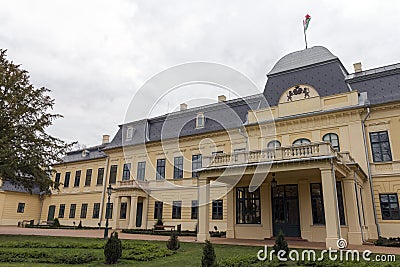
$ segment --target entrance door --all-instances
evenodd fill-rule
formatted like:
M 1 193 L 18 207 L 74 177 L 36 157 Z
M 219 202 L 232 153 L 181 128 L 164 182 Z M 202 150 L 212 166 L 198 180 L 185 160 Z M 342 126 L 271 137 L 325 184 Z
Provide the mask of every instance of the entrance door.
M 141 227 L 142 223 L 142 216 L 143 208 L 143 204 L 142 202 L 138 202 L 137 205 L 136 223 L 136 227 Z
M 272 209 L 273 229 L 273 233 L 276 237 L 281 229 L 285 236 L 296 237 L 300 237 L 300 218 L 299 213 L 298 190 L 298 185 L 279 185 L 272 189 Z
M 55 205 L 53 205 L 49 206 L 47 221 L 54 221 L 55 209 Z

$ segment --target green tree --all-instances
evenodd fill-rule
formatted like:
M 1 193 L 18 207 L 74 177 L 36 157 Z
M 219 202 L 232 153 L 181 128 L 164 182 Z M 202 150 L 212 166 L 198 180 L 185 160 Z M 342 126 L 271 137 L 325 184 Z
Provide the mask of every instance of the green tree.
M 31 190 L 36 186 L 40 186 L 41 191 L 47 191 L 50 186 L 54 186 L 51 180 L 51 170 L 50 166 L 54 163 L 60 161 L 62 157 L 71 145 L 59 139 L 48 134 L 45 129 L 52 124 L 54 120 L 62 116 L 58 114 L 53 114 L 49 112 L 53 108 L 54 100 L 47 94 L 51 91 L 43 87 L 39 88 L 35 88 L 30 81 L 29 73 L 6 58 L 6 50 L 0 49 L 0 166 L 0 179 L 25 188 Z
M 113 232 L 107 242 L 104 249 L 104 253 L 106 261 L 106 264 L 113 264 L 117 263 L 118 259 L 121 258 L 122 254 L 122 244 L 118 237 L 118 233 L 117 232 Z
M 289 253 L 289 249 L 288 244 L 285 238 L 284 234 L 282 230 L 280 230 L 275 240 L 275 245 L 274 243 L 273 249 L 275 250 L 275 254 L 276 254 L 281 250 L 285 251 L 286 253 L 284 257 L 287 257 Z
M 178 239 L 177 233 L 174 230 L 171 234 L 170 238 L 166 244 L 166 245 L 169 250 L 173 250 L 174 251 L 179 249 L 180 247 L 180 243 Z
M 201 266 L 204 267 L 213 267 L 217 266 L 216 255 L 213 247 L 211 242 L 208 240 L 207 239 L 203 249 L 203 254 L 201 262 Z

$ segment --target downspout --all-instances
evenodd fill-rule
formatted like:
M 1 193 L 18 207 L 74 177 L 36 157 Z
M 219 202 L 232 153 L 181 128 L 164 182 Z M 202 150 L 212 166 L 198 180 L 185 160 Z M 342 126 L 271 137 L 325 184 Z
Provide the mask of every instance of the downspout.
M 44 193 L 43 191 L 39 193 L 39 197 L 41 201 L 40 211 L 37 225 L 41 224 L 40 223 L 41 218 L 42 214 L 43 207 L 44 201 Z
M 336 180 L 335 175 L 335 171 L 333 162 L 333 158 L 331 158 L 331 168 L 332 176 L 334 180 L 334 193 L 336 197 L 336 203 L 335 207 L 337 215 L 338 221 L 337 233 L 340 240 L 341 236 L 342 238 L 341 233 L 340 216 L 338 205 L 337 194 Z
M 356 173 L 355 170 L 353 174 L 354 186 L 356 195 L 356 199 L 357 211 L 359 223 L 361 234 L 363 244 L 365 241 L 363 230 L 363 226 L 362 224 L 360 210 L 359 201 L 359 197 L 357 184 L 356 179 Z
M 362 121 L 362 130 L 364 146 L 366 159 L 367 164 L 368 178 L 370 186 L 370 190 L 372 201 L 373 210 L 375 223 L 377 229 L 378 237 L 381 236 L 380 226 L 379 225 L 377 217 L 377 213 L 376 208 L 374 194 L 373 190 L 373 186 L 371 170 L 369 155 L 366 138 L 365 125 L 366 120 L 367 120 L 370 115 L 370 108 L 368 104 L 367 106 L 367 113 L 365 117 Z
M 108 178 L 108 169 L 109 161 L 109 157 L 107 154 L 105 165 L 103 179 L 103 187 L 101 199 L 100 213 L 99 218 L 99 227 L 101 226 L 102 218 L 103 218 L 104 208 L 104 204 L 105 196 L 107 185 L 106 181 L 108 181 L 107 176 Z

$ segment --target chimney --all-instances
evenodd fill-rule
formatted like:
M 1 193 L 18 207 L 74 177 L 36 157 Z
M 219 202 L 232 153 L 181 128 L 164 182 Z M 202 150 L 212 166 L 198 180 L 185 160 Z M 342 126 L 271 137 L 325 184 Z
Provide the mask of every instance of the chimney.
M 180 106 L 180 111 L 187 110 L 188 106 L 186 103 L 181 103 Z
M 225 102 L 226 100 L 226 96 L 224 95 L 219 95 L 218 98 L 218 102 Z
M 106 144 L 110 142 L 109 141 L 110 135 L 103 135 L 102 138 L 102 144 Z
M 362 71 L 362 66 L 361 62 L 357 62 L 359 63 L 354 63 L 353 65 L 355 73 L 363 72 Z

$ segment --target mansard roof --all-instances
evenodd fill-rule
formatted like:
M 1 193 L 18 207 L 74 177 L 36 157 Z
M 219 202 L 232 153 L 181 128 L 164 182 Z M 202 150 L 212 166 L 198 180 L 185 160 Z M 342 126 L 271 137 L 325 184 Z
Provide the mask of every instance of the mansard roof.
M 331 61 L 339 59 L 331 53 L 328 49 L 322 46 L 315 46 L 310 48 L 290 53 L 286 55 L 279 59 L 272 69 L 267 75 L 269 77 L 278 74 L 310 66 L 317 64 L 325 63 Z
M 287 89 L 298 84 L 307 84 L 315 88 L 321 97 L 348 92 L 354 90 L 367 93 L 368 98 L 372 104 L 377 104 L 400 100 L 400 64 L 395 64 L 351 74 L 347 72 L 340 60 L 326 48 L 321 46 L 317 46 L 294 52 L 284 56 L 278 61 L 267 75 L 268 79 L 263 93 L 219 103 L 211 104 L 175 112 L 152 118 L 135 121 L 120 125 L 117 133 L 110 143 L 85 149 L 90 152 L 82 158 L 82 150 L 70 152 L 65 156 L 63 163 L 107 157 L 103 150 L 122 147 L 124 145 L 133 145 L 173 138 L 202 134 L 239 127 L 247 123 L 247 111 L 272 106 L 277 106 L 281 95 Z M 200 112 L 204 114 L 206 121 L 204 128 L 196 129 L 196 115 Z M 124 139 L 126 127 L 132 127 L 134 131 L 132 138 L 128 140 Z

